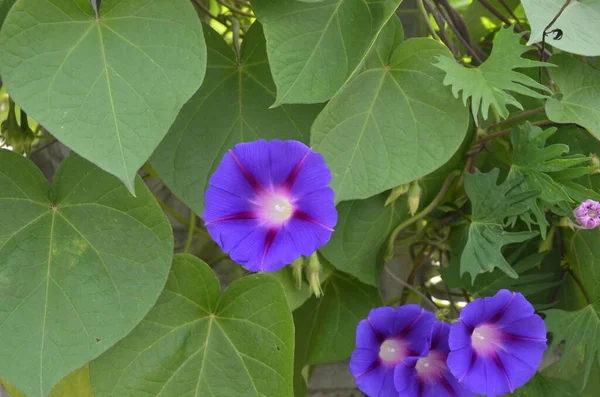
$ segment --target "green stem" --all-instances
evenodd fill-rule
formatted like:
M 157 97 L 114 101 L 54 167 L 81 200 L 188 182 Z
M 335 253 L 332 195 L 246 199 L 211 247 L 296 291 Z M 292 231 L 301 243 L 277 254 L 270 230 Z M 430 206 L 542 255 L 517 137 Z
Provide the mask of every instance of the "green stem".
M 526 119 L 545 110 L 545 107 L 543 106 L 538 108 L 526 111 L 507 119 L 499 121 L 499 122 L 492 124 L 485 129 L 488 131 L 504 125 L 509 124 L 509 125 L 521 120 Z
M 426 10 L 422 0 L 417 0 L 417 4 L 419 9 L 423 16 L 425 22 L 433 38 L 438 41 L 442 42 L 442 41 L 436 32 L 435 29 L 431 23 L 429 16 L 429 15 Z
M 417 289 L 413 286 L 409 284 L 391 272 L 387 266 L 384 266 L 384 269 L 390 277 L 391 277 L 397 282 L 403 286 L 416 294 L 423 299 L 423 301 L 427 303 L 431 308 L 434 313 L 438 311 L 438 306 L 424 294 Z
M 188 253 L 191 247 L 193 241 L 194 233 L 196 226 L 196 213 L 190 209 L 190 215 L 187 239 L 183 249 L 183 253 Z
M 156 193 L 152 192 L 155 199 L 161 208 L 175 219 L 184 225 L 190 227 L 190 222 L 161 200 Z M 210 235 L 204 230 L 200 228 L 196 225 L 194 225 L 194 231 L 198 233 L 204 237 L 210 239 Z
M 398 235 L 402 230 L 423 218 L 433 211 L 441 201 L 447 192 L 455 178 L 460 174 L 460 170 L 453 170 L 447 177 L 441 189 L 438 194 L 430 204 L 425 209 L 398 225 L 392 232 L 388 241 L 388 246 L 386 251 L 385 260 L 389 260 L 393 257 L 394 251 L 394 244 Z

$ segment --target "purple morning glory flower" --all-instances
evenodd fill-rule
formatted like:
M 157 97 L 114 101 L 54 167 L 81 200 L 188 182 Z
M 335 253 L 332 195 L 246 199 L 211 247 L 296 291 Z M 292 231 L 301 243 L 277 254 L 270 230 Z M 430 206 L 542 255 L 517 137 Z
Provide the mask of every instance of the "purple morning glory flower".
M 574 211 L 574 215 L 578 223 L 584 228 L 588 229 L 592 229 L 600 226 L 600 203 L 596 201 L 592 200 L 586 200 L 577 207 Z
M 396 309 L 389 307 L 383 307 L 372 309 L 367 318 L 358 324 L 356 338 L 356 348 L 351 356 L 349 368 L 359 389 L 369 397 L 398 396 L 394 383 L 394 373 L 397 367 L 406 360 L 413 358 L 427 357 L 432 330 L 436 320 L 434 315 L 417 305 L 405 305 Z
M 547 347 L 545 322 L 534 311 L 533 306 L 519 293 L 501 290 L 495 296 L 474 300 L 462 310 L 459 321 L 452 325 L 449 337 L 450 352 L 447 362 L 448 368 L 463 386 L 474 393 L 494 397 L 512 392 L 523 385 L 534 376 Z
M 335 207 L 333 190 L 327 186 L 331 179 L 331 174 L 322 156 L 299 141 L 260 140 L 252 142 L 236 144 L 224 157 L 209 181 L 209 186 L 205 195 L 205 210 L 203 216 L 209 234 L 230 257 L 250 271 L 276 271 L 303 255 L 308 257 L 329 240 L 337 220 L 337 211 Z
M 409 358 L 396 367 L 394 375 L 395 387 L 400 396 L 413 397 L 474 397 L 474 394 L 464 389 L 450 372 L 446 363 L 449 352 L 448 338 L 450 330 L 450 325 L 446 323 L 437 322 L 433 328 L 429 353 L 426 357 L 419 358 L 415 357 Z

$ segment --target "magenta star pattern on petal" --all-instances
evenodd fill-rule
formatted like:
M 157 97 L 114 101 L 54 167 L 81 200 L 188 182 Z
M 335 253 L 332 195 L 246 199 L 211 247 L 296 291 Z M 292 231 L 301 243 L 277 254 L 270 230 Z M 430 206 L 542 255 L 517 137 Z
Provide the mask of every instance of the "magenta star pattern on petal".
M 367 318 L 358 324 L 356 338 L 356 348 L 351 356 L 349 368 L 359 389 L 369 397 L 392 396 L 398 396 L 394 383 L 394 370 L 406 360 L 415 359 L 427 356 L 433 326 L 436 321 L 433 313 L 426 311 L 417 305 L 406 305 L 395 309 L 391 307 L 382 307 L 371 310 Z
M 331 179 L 331 174 L 322 156 L 300 142 L 275 140 L 269 141 L 260 140 L 252 142 L 238 144 L 226 154 L 210 179 L 205 196 L 205 210 L 203 216 L 209 234 L 233 260 L 251 271 L 276 271 L 303 255 L 307 256 L 313 253 L 330 239 L 337 219 L 333 190 L 327 186 Z
M 449 346 L 451 351 L 448 356 L 447 365 L 451 372 L 464 387 L 474 393 L 491 397 L 504 395 L 522 386 L 534 376 L 541 361 L 543 353 L 547 349 L 545 324 L 541 317 L 535 314 L 533 306 L 519 293 L 501 290 L 495 296 L 477 299 L 470 303 L 462 310 L 459 321 L 452 325 L 449 337 Z
M 450 325 L 446 323 L 437 322 L 433 328 L 429 353 L 426 357 L 418 358 L 409 358 L 395 368 L 394 379 L 395 387 L 400 396 L 413 397 L 474 397 L 474 394 L 468 391 L 462 387 L 450 372 L 446 364 L 448 354 L 450 350 L 448 344 L 448 338 L 450 330 Z
M 592 229 L 600 226 L 600 203 L 596 201 L 592 200 L 586 200 L 577 207 L 574 211 L 574 215 L 578 223 L 584 228 L 588 229 Z

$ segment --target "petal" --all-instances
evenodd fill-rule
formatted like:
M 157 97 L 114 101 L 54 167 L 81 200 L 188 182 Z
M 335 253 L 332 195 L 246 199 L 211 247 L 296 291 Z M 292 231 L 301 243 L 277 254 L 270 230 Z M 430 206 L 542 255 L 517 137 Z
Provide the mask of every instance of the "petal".
M 501 311 L 512 298 L 512 293 L 507 290 L 500 290 L 494 297 L 479 298 L 466 305 L 461 312 L 460 319 L 468 326 L 475 327 L 488 321 L 501 312 Z
M 222 218 L 225 218 L 235 214 L 253 212 L 254 210 L 254 206 L 251 202 L 244 198 L 239 197 L 220 188 L 210 186 L 206 191 L 205 196 L 205 208 L 202 217 L 206 223 Z
M 595 208 L 598 203 L 599 202 L 593 201 L 595 200 L 588 199 L 583 202 L 582 205 L 583 206 L 586 208 L 592 209 Z
M 452 350 L 449 354 L 446 362 L 449 370 L 458 380 L 460 382 L 467 376 L 475 363 L 477 357 L 474 351 L 471 346 L 469 346 L 456 350 Z
M 412 304 L 401 306 L 396 309 L 389 307 L 380 307 L 371 310 L 368 316 L 368 320 L 377 332 L 385 338 L 388 338 L 398 336 L 406 329 L 420 320 L 424 311 L 420 306 Z M 429 327 L 429 332 L 432 330 Z
M 532 365 L 526 361 L 531 360 L 532 356 L 524 357 L 521 355 L 518 356 L 501 350 L 498 351 L 498 358 L 510 382 L 512 389 L 512 391 L 522 386 L 530 380 L 534 376 L 541 361 L 544 348 L 536 358 L 536 362 Z
M 225 154 L 219 165 L 209 180 L 209 186 L 213 186 L 221 189 L 239 197 L 246 198 L 252 200 L 256 197 L 256 187 L 251 184 L 238 165 L 229 151 L 229 152 Z
M 246 179 L 250 179 L 250 185 L 254 185 L 252 178 L 258 183 L 260 187 L 267 189 L 271 187 L 270 162 L 269 144 L 264 140 L 258 140 L 256 141 L 236 144 L 230 152 L 231 155 L 234 159 L 244 175 Z
M 489 397 L 501 396 L 510 392 L 514 391 L 511 380 L 508 375 L 508 373 L 504 365 L 497 355 L 493 355 L 491 356 L 480 356 L 480 360 L 485 363 L 485 373 L 486 389 L 478 392 L 485 394 Z
M 470 357 L 463 353 L 461 358 L 463 362 L 459 364 L 457 356 L 452 351 L 449 355 L 447 363 L 451 372 L 457 379 L 461 385 L 471 392 L 478 394 L 486 394 L 487 388 L 487 372 L 485 362 L 481 356 L 477 356 L 469 347 L 458 351 L 459 352 L 466 351 L 471 353 Z M 457 376 L 455 372 L 458 368 L 462 371 L 461 376 Z
M 207 230 L 211 237 L 221 248 L 226 253 L 230 253 L 235 256 L 232 252 L 234 248 L 240 244 L 240 242 L 254 232 L 259 226 L 256 220 L 250 220 L 232 220 L 208 224 L 206 226 Z M 232 260 L 239 262 L 232 256 Z
M 380 365 L 373 370 L 366 373 L 356 379 L 355 381 L 358 388 L 369 397 L 390 397 L 398 395 L 394 387 L 394 372 L 392 367 L 388 367 L 384 365 Z
M 378 335 L 371 325 L 368 320 L 361 320 L 357 326 L 356 339 L 356 345 L 358 348 L 369 349 L 375 351 L 378 355 L 382 342 Z
M 474 394 L 462 387 L 452 375 L 447 371 L 440 380 L 436 382 L 429 382 L 424 384 L 423 397 L 474 397 Z
M 299 254 L 288 235 L 280 229 L 269 229 L 262 227 L 258 227 L 239 242 L 231 251 L 230 255 L 232 260 L 238 263 L 250 271 L 256 272 L 261 271 L 268 271 L 270 272 L 278 270 L 290 263 L 299 256 Z
M 434 314 L 428 311 L 422 309 L 422 313 L 407 327 L 402 330 L 403 335 L 404 333 L 403 339 L 407 342 L 408 348 L 412 351 L 412 355 L 423 357 L 427 355 L 430 347 L 433 328 L 437 321 Z
M 588 209 L 581 205 L 575 209 L 574 212 L 574 216 L 578 218 L 581 217 L 587 216 L 588 212 Z
M 292 195 L 297 198 L 302 197 L 312 192 L 320 189 L 328 185 L 331 181 L 331 172 L 326 164 L 322 155 L 316 152 L 311 151 L 304 160 L 291 186 Z
M 513 292 L 509 301 L 506 305 L 496 317 L 492 319 L 494 325 L 500 327 L 508 325 L 516 321 L 532 316 L 534 313 L 534 308 L 521 293 L 517 293 Z
M 274 186 L 281 186 L 292 176 L 293 180 L 302 166 L 303 161 L 311 149 L 301 142 L 291 140 L 287 141 L 275 140 L 271 140 L 269 144 L 271 178 Z
M 394 371 L 394 382 L 395 390 L 402 396 L 418 396 L 418 380 L 416 371 L 414 366 L 404 365 L 406 364 L 397 365 Z
M 472 331 L 460 320 L 450 326 L 451 327 L 448 338 L 449 349 L 453 351 L 465 348 L 471 346 Z
M 449 347 L 449 341 L 450 325 L 447 323 L 437 321 L 433 327 L 430 349 L 439 352 L 443 354 L 448 354 L 450 350 Z
M 338 215 L 334 200 L 334 192 L 331 188 L 325 187 L 309 194 L 294 202 L 294 207 L 299 211 L 311 218 L 315 222 L 327 229 L 333 229 L 337 222 L 337 215 Z
M 378 353 L 368 349 L 363 349 L 359 348 L 354 350 L 350 359 L 349 368 L 350 373 L 356 378 L 361 376 L 370 371 L 374 370 L 376 366 L 379 366 L 378 359 Z
M 546 336 L 547 330 L 544 322 L 538 314 L 532 314 L 529 316 L 512 322 L 498 329 L 502 332 L 508 334 L 516 335 L 542 341 L 546 341 Z
M 290 220 L 285 223 L 283 227 L 288 231 L 298 250 L 302 255 L 307 256 L 311 254 L 329 241 L 333 232 L 333 227 L 337 221 L 337 212 L 331 198 L 333 193 L 327 188 L 314 193 L 304 198 L 295 204 L 296 210 Z M 324 201 L 319 203 L 319 199 Z

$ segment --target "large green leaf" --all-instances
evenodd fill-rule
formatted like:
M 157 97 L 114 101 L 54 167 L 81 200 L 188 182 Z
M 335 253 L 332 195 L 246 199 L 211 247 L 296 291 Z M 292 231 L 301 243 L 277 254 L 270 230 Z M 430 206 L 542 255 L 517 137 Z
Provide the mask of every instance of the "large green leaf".
M 336 271 L 322 284 L 324 295 L 320 298 L 312 297 L 293 313 L 296 332 L 295 369 L 296 373 L 295 382 L 305 382 L 298 374 L 304 366 L 343 360 L 350 356 L 355 347 L 356 328 L 359 321 L 367 317 L 370 310 L 383 304 L 380 293 L 377 288 L 365 285 L 345 274 Z M 295 386 L 302 388 L 302 384 Z
M 549 64 L 520 57 L 530 48 L 520 43 L 522 34 L 513 33 L 512 27 L 500 29 L 494 41 L 494 46 L 489 58 L 477 68 L 467 68 L 457 63 L 452 56 L 440 56 L 435 66 L 443 70 L 446 74 L 444 80 L 444 85 L 451 85 L 453 94 L 458 98 L 461 90 L 465 107 L 469 98 L 471 98 L 471 109 L 474 120 L 478 120 L 478 115 L 481 109 L 483 119 L 487 119 L 490 105 L 503 119 L 509 116 L 508 104 L 523 110 L 522 106 L 508 91 L 514 92 L 536 98 L 543 98 L 545 96 L 533 90 L 533 88 L 551 92 L 548 88 L 528 76 L 512 69 L 548 66 Z
M 98 21 L 90 2 L 82 0 L 19 0 L 11 10 L 0 33 L 0 66 L 3 82 L 11 96 L 25 111 L 61 141 L 79 154 L 122 180 L 133 193 L 136 170 L 145 162 L 163 138 L 183 105 L 202 83 L 206 62 L 206 52 L 201 24 L 189 0 L 103 0 Z
M 492 271 L 497 267 L 512 278 L 517 278 L 518 274 L 510 265 L 502 254 L 502 247 L 508 244 L 523 242 L 536 236 L 538 232 L 508 232 L 504 230 L 504 218 L 520 215 L 526 211 L 527 207 L 522 201 L 532 196 L 531 192 L 526 192 L 515 194 L 514 188 L 522 181 L 514 180 L 508 180 L 497 186 L 499 169 L 494 169 L 486 174 L 477 171 L 473 174 L 465 174 L 464 179 L 465 190 L 471 202 L 472 210 L 472 218 L 468 233 L 468 238 L 460 260 L 460 274 L 469 273 L 473 282 L 477 275 L 486 272 Z
M 402 0 L 325 0 L 317 2 L 301 2 L 294 0 L 254 0 L 252 4 L 258 18 L 264 24 L 271 67 L 277 88 L 276 106 L 287 103 L 317 103 L 324 102 L 333 96 L 360 63 L 386 23 Z
M 581 310 L 575 311 L 551 310 L 547 311 L 545 320 L 549 331 L 554 334 L 554 345 L 564 340 L 567 344 L 567 350 L 564 356 L 568 356 L 569 351 L 576 347 L 581 347 L 585 354 L 584 373 L 584 387 L 587 380 L 593 363 L 600 351 L 600 255 L 598 248 L 600 241 L 600 229 L 592 230 L 578 230 L 568 237 L 565 245 L 568 261 L 579 282 L 580 287 L 585 293 L 589 304 Z
M 262 27 L 255 23 L 245 35 L 241 51 L 241 60 L 239 65 L 234 53 L 217 32 L 207 27 L 205 36 L 209 50 L 206 82 L 184 107 L 168 134 L 151 159 L 151 164 L 161 178 L 174 193 L 197 213 L 202 214 L 204 206 L 204 193 L 208 179 L 226 152 L 237 143 L 259 139 L 292 139 L 307 142 L 310 126 L 322 107 L 315 105 L 300 105 L 282 106 L 276 109 L 268 109 L 275 97 L 274 85 L 269 69 Z
M 46 396 L 60 379 L 103 352 L 131 331 L 153 305 L 164 285 L 172 257 L 173 241 L 171 226 L 150 192 L 138 177 L 136 182 L 137 198 L 131 196 L 120 181 L 79 157 L 72 155 L 64 161 L 51 186 L 31 162 L 8 150 L 0 150 L 0 284 L 0 376 L 26 394 L 32 396 Z
M 546 43 L 564 51 L 589 56 L 600 56 L 600 3 L 596 0 L 573 0 L 562 12 L 547 32 Z M 531 26 L 531 35 L 528 45 L 542 41 L 546 27 L 554 20 L 565 4 L 567 0 L 521 0 L 522 4 Z M 551 32 L 560 28 L 562 32 L 561 37 Z
M 94 397 L 90 379 L 89 365 L 87 364 L 81 368 L 73 372 L 61 380 L 51 391 L 49 397 Z M 9 392 L 11 397 L 28 397 L 22 393 L 11 385 L 3 381 L 5 388 Z
M 362 282 L 375 286 L 379 286 L 379 271 L 378 258 L 382 246 L 394 226 L 398 223 L 400 219 L 408 217 L 408 210 L 406 197 L 399 198 L 393 205 L 384 205 L 388 194 L 383 193 L 368 199 L 344 202 L 338 205 L 338 222 L 330 241 L 320 251 L 336 268 L 357 277 Z
M 546 104 L 546 113 L 549 119 L 558 123 L 576 123 L 589 130 L 596 138 L 600 140 L 600 71 L 582 63 L 578 59 L 572 58 L 564 54 L 552 56 L 552 62 L 559 67 L 552 70 L 551 75 L 561 91 L 562 98 L 557 96 L 549 100 Z
M 293 320 L 283 291 L 278 281 L 269 275 L 257 274 L 245 277 L 233 283 L 221 297 L 219 282 L 210 267 L 196 257 L 181 254 L 175 256 L 167 284 L 156 305 L 132 333 L 91 364 L 92 383 L 96 396 L 134 397 L 151 396 L 169 397 L 192 396 L 231 397 L 261 397 L 265 396 L 292 397 L 294 334 Z
M 338 92 L 317 118 L 312 128 L 311 143 L 315 149 L 323 154 L 333 173 L 332 186 L 336 192 L 336 201 L 367 198 L 398 185 L 417 179 L 435 170 L 448 161 L 457 150 L 465 137 L 469 122 L 468 111 L 442 84 L 443 72 L 431 65 L 437 56 L 449 54 L 448 49 L 436 41 L 421 38 L 406 41 L 396 48 L 388 65 L 367 70 L 360 74 Z
M 576 167 L 588 162 L 590 158 L 581 154 L 565 156 L 569 151 L 569 146 L 562 144 L 546 144 L 547 139 L 556 132 L 556 128 L 550 128 L 546 130 L 532 126 L 529 122 L 522 125 L 514 125 L 510 136 L 513 149 L 513 162 L 507 180 L 515 179 L 524 181 L 515 190 L 520 191 L 540 191 L 539 195 L 529 198 L 525 202 L 530 210 L 519 216 L 530 226 L 534 224 L 540 228 L 541 236 L 545 239 L 549 223 L 546 219 L 545 209 L 547 208 L 562 216 L 570 216 L 572 200 L 568 193 L 568 188 L 563 182 L 569 182 L 576 177 L 580 177 L 590 173 L 595 169 L 591 167 Z M 577 183 L 571 182 L 571 186 Z

